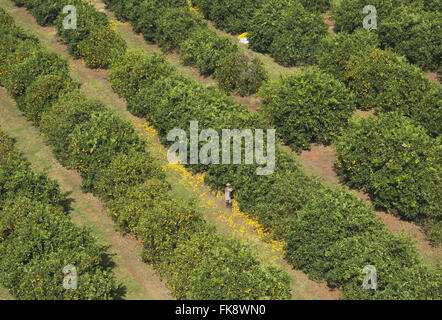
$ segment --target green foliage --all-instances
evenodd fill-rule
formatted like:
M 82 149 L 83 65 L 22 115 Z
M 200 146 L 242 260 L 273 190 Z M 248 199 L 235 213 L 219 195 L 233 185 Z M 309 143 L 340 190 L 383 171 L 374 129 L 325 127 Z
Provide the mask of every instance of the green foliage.
M 349 33 L 353 32 L 358 28 L 362 28 L 364 18 L 368 15 L 363 13 L 363 8 L 367 5 L 371 5 L 375 7 L 377 12 L 377 21 L 379 22 L 387 18 L 391 13 L 394 8 L 398 7 L 402 4 L 410 3 L 413 0 L 374 0 L 369 3 L 365 0 L 341 0 L 332 4 L 332 19 L 335 20 L 335 31 L 345 31 Z
M 38 202 L 42 202 L 49 205 L 65 207 L 67 203 L 66 199 L 61 193 L 58 185 L 53 181 L 49 181 L 45 175 L 41 173 L 36 173 L 31 170 L 29 164 L 24 161 L 19 153 L 15 149 L 12 142 L 7 144 L 5 149 L 4 135 L 2 138 L 2 150 L 6 152 L 2 161 L 0 171 L 0 198 L 2 202 L 1 208 L 6 201 L 15 197 L 26 197 Z
M 440 141 L 430 138 L 422 127 L 415 125 L 411 120 L 396 113 L 381 114 L 378 118 L 362 119 L 354 124 L 337 143 L 339 173 L 348 184 L 353 187 L 364 189 L 371 195 L 374 204 L 379 207 L 397 213 L 405 219 L 416 221 L 431 218 L 441 218 L 441 202 L 442 190 L 440 186 L 441 156 Z
M 375 219 L 375 213 L 369 208 L 361 202 L 357 201 L 353 195 L 347 194 L 340 190 L 334 190 L 322 188 L 318 190 L 321 197 L 316 197 L 307 203 L 298 213 L 291 226 L 291 231 L 287 237 L 287 252 L 286 256 L 289 262 L 293 264 L 296 268 L 306 271 L 313 279 L 317 280 L 322 279 L 329 271 L 327 262 L 331 257 L 327 253 L 336 241 L 355 236 L 361 233 L 375 232 L 377 230 L 382 230 L 382 224 Z M 338 283 L 332 283 L 329 284 L 335 287 Z
M 98 12 L 93 6 L 82 1 L 76 5 L 77 15 L 77 29 L 64 29 L 63 22 L 65 17 L 63 14 L 58 16 L 55 22 L 57 29 L 57 33 L 65 44 L 68 46 L 69 53 L 75 58 L 80 58 L 81 56 L 79 45 L 83 40 L 90 39 L 92 40 L 91 36 L 91 32 L 97 28 L 109 28 L 109 23 L 105 14 Z M 93 42 L 88 46 L 94 47 Z M 83 46 L 87 46 L 84 43 Z
M 18 7 L 22 7 L 26 5 L 32 5 L 30 4 L 32 0 L 12 0 Z
M 301 4 L 305 7 L 304 8 L 310 11 L 317 12 L 324 12 L 330 8 L 331 4 L 332 1 L 330 0 L 300 0 Z
M 4 130 L 0 130 L 0 166 L 5 166 L 5 165 L 9 160 L 11 164 L 12 164 L 16 162 L 16 160 L 19 160 L 20 156 L 19 152 L 14 147 L 14 141 L 6 135 L 3 131 Z M 3 189 L 2 192 L 3 194 Z
M 422 225 L 428 239 L 433 243 L 438 245 L 442 243 L 442 223 L 441 219 L 437 220 L 428 219 L 427 221 L 424 221 L 420 224 Z
M 95 184 L 95 192 L 100 195 L 101 198 L 108 200 L 118 200 L 122 197 L 124 197 L 130 188 L 136 185 L 141 184 L 146 180 L 157 178 L 159 183 L 166 178 L 161 169 L 158 161 L 148 154 L 137 152 L 132 152 L 128 154 L 120 154 L 112 160 L 108 166 L 102 171 Z M 149 189 L 145 189 L 146 193 Z
M 25 59 L 14 68 L 11 72 L 7 86 L 9 92 L 17 102 L 21 102 L 27 90 L 36 79 L 40 76 L 52 74 L 68 74 L 68 68 L 67 61 L 63 59 L 56 53 L 50 53 L 43 49 L 34 52 L 33 54 Z
M 427 11 L 436 11 L 441 12 L 442 10 L 442 1 L 440 0 L 421 0 L 424 4 L 424 9 Z
M 156 41 L 158 18 L 163 15 L 166 8 L 161 5 L 158 0 L 152 1 L 143 1 L 135 0 L 131 6 L 131 1 L 116 1 L 118 3 L 109 7 L 117 16 L 120 20 L 120 16 L 123 21 L 130 21 L 136 33 L 141 33 L 146 41 L 153 43 Z M 120 6 L 120 2 L 122 7 L 113 9 L 116 5 Z
M 377 29 L 372 31 L 379 34 L 379 38 L 383 48 L 392 48 L 396 52 L 407 57 L 411 63 L 415 63 L 422 68 L 428 68 L 436 70 L 440 69 L 441 52 L 442 48 L 441 23 L 441 15 L 440 10 L 435 9 L 436 5 L 440 7 L 440 1 L 438 4 L 428 3 L 430 1 L 392 0 L 375 0 L 369 4 L 376 7 L 378 24 Z M 336 22 L 335 30 L 342 31 L 352 32 L 362 27 L 363 18 L 367 15 L 362 12 L 362 8 L 368 4 L 363 0 L 342 0 L 335 4 L 332 15 Z
M 327 273 L 328 281 L 335 281 L 343 284 L 343 299 L 392 299 L 396 300 L 411 299 L 416 300 L 439 299 L 441 293 L 436 284 L 441 280 L 440 276 L 424 267 L 421 263 L 415 249 L 410 245 L 411 241 L 404 236 L 380 231 L 372 233 L 367 233 L 352 237 L 341 239 L 335 243 L 330 251 L 326 253 L 328 259 L 326 267 L 335 269 Z M 365 290 L 361 283 L 366 275 L 362 273 L 362 266 L 371 265 L 376 266 L 377 280 L 377 290 Z M 350 286 L 349 279 L 357 279 Z
M 1 223 L 3 228 L 7 226 L 9 217 L 19 226 L 7 235 L 2 234 L 0 242 L 0 274 L 2 274 L 2 284 L 9 288 L 11 294 L 20 299 L 67 299 L 71 300 L 86 299 L 112 299 L 117 297 L 118 291 L 112 274 L 106 263 L 105 249 L 97 245 L 94 239 L 87 230 L 74 226 L 61 209 L 40 203 L 31 201 L 25 198 L 19 198 L 6 204 L 1 213 Z M 63 286 L 63 268 L 67 265 L 74 265 L 78 271 L 78 290 L 65 290 Z
M 326 72 L 333 75 L 337 79 L 343 81 L 345 76 L 346 70 L 345 68 L 350 60 L 370 52 L 379 47 L 379 41 L 376 33 L 371 32 L 364 29 L 358 29 L 353 33 L 349 34 L 345 32 L 341 32 L 334 36 L 328 36 L 323 38 L 316 53 L 315 59 L 319 67 Z
M 109 9 L 114 12 L 117 18 L 122 21 L 130 21 L 134 28 L 134 31 L 138 33 L 142 33 L 147 41 L 155 42 L 158 29 L 158 19 L 163 16 L 168 8 L 173 8 L 188 7 L 187 0 L 149 0 L 151 1 L 135 0 L 122 1 L 116 0 L 106 0 L 104 1 Z
M 29 9 L 31 9 L 31 14 L 35 17 L 38 24 L 43 25 L 53 24 L 59 15 L 66 16 L 62 11 L 65 6 L 70 5 L 76 6 L 81 4 L 81 1 L 75 0 L 32 0 L 25 6 Z
M 173 251 L 179 243 L 183 243 L 189 240 L 193 234 L 200 232 L 206 227 L 206 225 L 201 214 L 196 208 L 195 204 L 176 199 L 165 199 L 151 208 L 150 212 L 140 217 L 140 221 L 137 227 L 137 233 L 140 237 L 144 247 L 143 254 L 143 260 L 149 263 L 157 263 L 162 260 L 167 260 L 173 255 Z
M 118 228 L 123 232 L 129 232 L 133 234 L 138 235 L 143 239 L 143 235 L 138 227 L 141 217 L 145 214 L 152 214 L 155 207 L 160 206 L 165 197 L 169 194 L 170 186 L 165 180 L 163 176 L 159 173 L 158 178 L 150 178 L 144 182 L 134 183 L 130 186 L 125 186 L 124 183 L 112 189 L 105 189 L 109 194 L 100 196 L 108 201 L 109 213 L 115 221 Z M 97 192 L 102 191 L 99 184 Z M 165 259 L 164 261 L 156 261 L 168 264 Z
M 416 64 L 422 68 L 427 68 L 438 71 L 441 67 L 442 49 L 442 12 L 424 12 L 421 7 L 409 6 L 404 5 L 395 8 L 389 16 L 379 22 L 378 33 L 381 41 L 384 47 L 390 48 L 399 54 L 407 57 L 410 62 Z
M 108 9 L 114 12 L 115 16 L 121 21 L 130 21 L 133 14 L 138 10 L 138 6 L 142 3 L 146 3 L 145 1 L 141 0 L 128 0 L 124 1 L 112 0 L 103 0 L 103 1 Z M 154 3 L 156 1 L 149 1 L 150 3 Z
M 323 37 L 327 35 L 327 28 L 325 23 L 321 14 L 317 13 L 311 13 L 307 11 L 299 4 L 295 4 L 282 11 L 280 16 L 278 28 L 273 40 L 269 48 L 269 52 L 278 63 L 289 66 L 294 65 L 299 62 L 304 63 L 311 62 L 319 42 Z
M 320 13 L 310 12 L 306 10 L 298 1 L 286 0 L 273 0 L 267 2 L 256 12 L 252 21 L 248 37 L 250 41 L 250 47 L 255 50 L 266 53 L 267 51 L 279 63 L 285 65 L 290 66 L 300 63 L 306 63 L 311 62 L 319 42 L 327 33 L 327 28 Z
M 202 28 L 197 28 L 189 38 L 180 44 L 180 57 L 186 65 L 193 65 L 197 67 L 203 75 L 212 75 L 216 70 L 218 64 L 222 69 L 220 60 L 224 57 L 238 52 L 238 46 L 226 37 L 219 37 L 213 30 Z
M 27 90 L 22 109 L 28 119 L 38 125 L 42 113 L 48 110 L 57 99 L 62 91 L 73 90 L 75 86 L 71 78 L 64 75 L 56 74 L 52 74 L 50 75 L 44 75 L 37 78 L 30 86 Z
M 213 21 L 217 28 L 221 29 L 233 34 L 239 34 L 245 32 L 253 32 L 252 20 L 257 11 L 265 7 L 270 8 L 273 4 L 275 8 L 279 7 L 278 11 L 274 11 L 279 15 L 267 18 L 278 20 L 282 6 L 287 6 L 295 1 L 282 0 L 274 1 L 252 0 L 192 0 L 191 2 L 194 7 L 203 11 L 205 18 Z M 330 0 L 317 0 L 313 1 L 309 0 L 297 0 L 297 2 L 301 3 L 306 10 L 314 12 L 325 12 L 330 6 Z
M 91 29 L 88 37 L 80 42 L 78 46 L 80 56 L 84 58 L 86 63 L 86 66 L 90 68 L 107 68 L 114 59 L 118 56 L 124 54 L 127 48 L 126 43 L 118 33 L 109 26 L 99 26 Z
M 442 88 L 439 84 L 433 83 L 429 83 L 429 86 L 425 92 L 423 97 L 420 103 L 416 103 L 415 105 L 411 105 L 410 112 L 404 114 L 409 116 L 418 122 L 422 126 L 427 129 L 429 135 L 435 137 L 442 135 L 442 129 L 440 125 L 441 121 L 442 99 Z
M 184 40 L 188 39 L 195 29 L 208 26 L 194 13 L 185 7 L 183 8 L 173 8 L 166 10 L 162 16 L 158 18 L 157 25 L 156 42 L 161 46 L 163 50 L 167 51 L 179 49 L 180 45 Z
M 16 64 L 20 63 L 21 61 L 30 56 L 33 52 L 39 48 L 38 39 L 22 29 L 14 25 L 0 25 L 0 85 L 5 86 L 6 88 L 11 71 L 14 70 Z
M 186 117 L 186 118 L 183 122 L 181 117 L 176 117 L 176 114 L 169 111 L 174 100 L 174 96 L 179 98 L 178 103 L 174 106 L 174 110 L 186 110 L 184 104 L 181 103 L 184 95 L 191 92 L 193 88 L 198 87 L 195 83 L 185 78 L 185 77 L 174 74 L 171 77 L 158 80 L 151 85 L 143 88 L 128 101 L 127 107 L 130 112 L 139 117 L 145 117 L 150 121 L 155 123 L 157 130 L 161 130 L 161 136 L 165 135 L 170 128 L 166 121 L 170 121 L 170 124 L 175 124 L 177 128 L 186 127 L 185 122 L 187 118 L 184 112 L 180 115 Z M 166 114 L 170 113 L 169 118 L 157 117 L 157 114 Z M 166 94 L 164 88 L 168 88 L 170 91 L 170 95 Z
M 260 9 L 255 12 L 252 20 L 250 23 L 250 28 L 247 37 L 250 42 L 249 47 L 259 52 L 266 53 L 270 52 L 270 47 L 276 36 L 278 36 L 278 32 L 280 21 L 280 15 L 282 11 L 286 7 L 287 3 L 280 0 L 267 0 Z
M 147 56 L 140 51 L 128 51 L 126 54 L 114 60 L 110 71 L 109 72 L 108 77 L 114 91 L 118 93 L 121 96 L 127 99 L 134 96 L 141 88 L 151 84 L 156 80 L 162 77 L 169 75 L 174 69 L 168 64 L 164 55 L 155 53 L 151 56 Z
M 13 19 L 11 15 L 10 15 L 2 8 L 0 8 L 0 25 L 4 25 L 11 26 L 15 24 Z
M 264 82 L 268 81 L 268 74 L 263 65 L 262 61 L 256 57 L 244 52 L 242 53 L 232 53 L 221 58 L 217 64 L 217 67 L 214 74 L 215 78 L 218 82 L 220 87 L 229 93 L 234 93 L 242 96 L 246 96 L 257 92 Z
M 384 225 L 376 219 L 373 211 L 353 196 L 348 194 L 341 190 L 323 190 L 321 196 L 308 203 L 298 215 L 292 226 L 292 230 L 287 239 L 287 258 L 294 266 L 308 272 L 311 277 L 318 280 L 325 278 L 330 286 L 341 286 L 343 290 L 343 298 L 352 299 L 406 299 L 410 297 L 414 299 L 439 299 L 441 291 L 436 289 L 441 277 L 423 267 L 415 250 L 411 245 L 411 241 L 406 237 L 383 231 Z M 362 282 L 365 276 L 362 272 L 366 265 L 374 265 L 377 271 L 378 287 L 376 291 L 363 289 Z M 421 276 L 415 277 L 418 269 Z
M 350 91 L 354 93 L 357 104 L 359 109 L 368 110 L 374 108 L 379 111 L 399 111 L 405 115 L 420 122 L 429 132 L 433 136 L 440 134 L 440 125 L 441 120 L 440 105 L 440 99 L 442 92 L 440 87 L 431 84 L 420 69 L 406 62 L 404 58 L 387 51 L 383 51 L 378 48 L 361 56 L 352 58 L 345 67 L 346 71 L 345 79 Z
M 61 163 L 66 166 L 69 164 L 70 155 L 67 151 L 71 145 L 71 140 L 67 138 L 77 125 L 88 122 L 92 115 L 94 114 L 103 112 L 105 108 L 100 102 L 88 101 L 77 90 L 69 93 L 67 92 L 61 96 L 57 104 L 54 104 L 51 108 L 41 115 L 41 120 L 39 124 L 40 129 L 53 147 L 54 152 Z
M 193 0 L 192 3 L 194 7 L 202 9 L 206 18 L 213 21 L 217 28 L 221 29 L 233 34 L 239 34 L 250 30 L 250 22 L 256 10 L 262 6 L 263 0 Z
M 67 199 L 61 193 L 58 185 L 43 174 L 32 171 L 28 163 L 24 161 L 14 147 L 12 141 L 0 131 L 0 147 L 3 158 L 0 162 L 0 237 L 0 281 L 16 299 L 58 300 L 71 299 L 114 299 L 120 297 L 119 289 L 116 284 L 110 266 L 106 248 L 98 245 L 95 239 L 87 229 L 74 226 L 68 215 Z M 78 284 L 77 290 L 66 290 L 63 286 L 63 268 L 68 265 L 73 265 L 77 268 Z
M 203 300 L 207 299 L 214 300 L 232 299 L 251 300 L 289 299 L 291 295 L 288 289 L 288 285 L 290 281 L 289 277 L 280 270 L 274 267 L 260 264 L 255 254 L 250 251 L 249 247 L 236 240 L 230 239 L 224 240 L 222 246 L 212 248 L 202 261 L 201 265 L 197 268 L 195 277 L 191 282 L 191 289 L 187 298 L 193 300 Z M 231 271 L 236 269 L 238 273 Z
M 160 134 L 161 139 L 166 143 L 165 137 L 170 130 L 174 128 L 181 128 L 187 132 L 189 129 L 189 122 L 199 118 L 200 127 L 217 129 L 228 128 L 238 128 L 234 125 L 244 126 L 244 123 L 252 123 L 252 117 L 243 107 L 237 104 L 219 90 L 212 87 L 205 87 L 181 75 L 175 73 L 170 77 L 158 80 L 151 86 L 142 89 L 134 98 L 129 101 L 128 109 L 138 115 L 146 118 L 154 124 Z
M 20 299 L 67 299 L 71 300 L 86 299 L 112 299 L 117 297 L 117 288 L 110 269 L 106 265 L 105 249 L 97 245 L 94 239 L 87 230 L 77 227 L 65 216 L 61 208 L 53 207 L 40 203 L 33 202 L 24 198 L 18 198 L 6 205 L 2 212 L 2 224 L 6 222 L 8 218 L 16 218 L 14 222 L 19 225 L 12 233 L 8 234 L 4 241 L 0 241 L 1 245 L 0 272 L 2 276 L 2 283 L 10 289 L 11 294 Z M 63 286 L 63 268 L 67 265 L 74 265 L 78 271 L 78 290 L 65 290 Z
M 210 252 L 210 248 L 216 247 L 219 242 L 219 235 L 216 234 L 213 226 L 208 226 L 207 229 L 197 233 L 192 234 L 190 239 L 183 243 L 178 244 L 174 250 L 174 254 L 170 256 L 169 260 L 159 264 L 158 272 L 169 279 L 168 284 L 169 289 L 174 293 L 177 299 L 186 299 L 189 294 L 189 288 L 194 293 L 193 285 L 199 286 L 195 280 L 192 286 L 189 282 L 193 281 L 196 268 L 200 265 L 202 261 Z M 207 299 L 208 297 L 203 298 Z
M 352 97 L 347 92 L 345 85 L 331 76 L 314 68 L 303 74 L 296 73 L 283 78 L 279 82 L 273 83 L 263 88 L 261 93 L 263 108 L 259 110 L 270 120 L 272 125 L 276 127 L 278 135 L 295 150 L 309 149 L 311 143 L 315 142 L 327 144 L 346 127 L 349 120 L 356 109 Z
M 113 113 L 108 111 L 92 114 L 88 122 L 78 124 L 74 129 L 70 135 L 71 143 L 69 150 L 70 156 L 70 162 L 73 167 L 84 176 L 83 183 L 84 190 L 89 190 L 96 179 L 96 175 L 102 168 L 107 166 L 118 153 L 127 153 L 131 150 L 139 151 L 144 150 L 144 142 L 138 136 L 129 122 L 123 121 Z
M 235 197 L 239 204 L 241 210 L 250 214 L 257 218 L 261 226 L 266 230 L 270 232 L 272 236 L 278 239 L 283 239 L 288 235 L 290 222 L 296 214 L 323 185 L 319 182 L 302 172 L 298 164 L 294 159 L 291 153 L 287 151 L 284 147 L 277 145 L 276 154 L 276 162 L 275 171 L 272 175 L 262 176 L 256 176 L 256 165 L 224 165 L 210 166 L 207 170 L 205 177 L 205 182 L 217 189 L 222 190 L 228 182 L 232 184 L 232 186 L 235 191 Z

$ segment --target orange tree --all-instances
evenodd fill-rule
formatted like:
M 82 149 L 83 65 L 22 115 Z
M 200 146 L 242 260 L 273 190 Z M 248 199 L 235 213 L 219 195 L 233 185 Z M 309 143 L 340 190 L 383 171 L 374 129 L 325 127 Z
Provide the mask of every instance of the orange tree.
M 389 51 L 375 49 L 362 55 L 352 57 L 345 66 L 346 71 L 344 80 L 350 91 L 354 93 L 358 108 L 365 110 L 374 108 L 378 111 L 399 111 L 403 114 L 417 121 L 428 130 L 433 137 L 440 134 L 440 126 L 441 116 L 440 109 L 442 90 L 440 86 L 430 82 L 419 68 L 410 64 L 402 57 Z
M 419 221 L 440 221 L 441 215 L 441 207 L 440 200 L 442 193 L 440 186 L 441 158 L 440 139 L 434 139 L 428 136 L 423 128 L 407 118 L 396 112 L 382 114 L 375 118 L 362 119 L 352 125 L 350 129 L 338 140 L 337 146 L 339 174 L 350 186 L 366 190 L 371 196 L 373 202 L 376 206 L 396 213 L 406 220 Z
M 273 126 L 277 128 L 278 135 L 296 151 L 310 148 L 310 144 L 314 142 L 326 144 L 330 143 L 335 136 L 339 135 L 346 126 L 353 113 L 356 109 L 354 101 L 343 83 L 318 69 L 314 68 L 303 74 L 294 74 L 284 77 L 280 81 L 264 87 L 261 92 L 263 106 L 260 110 Z
M 440 0 L 436 1 L 419 0 L 415 1 L 407 0 L 374 0 L 369 3 L 377 9 L 377 18 L 378 24 L 377 29 L 371 31 L 378 33 L 382 48 L 390 48 L 399 54 L 404 55 L 408 58 L 410 62 L 414 63 L 421 67 L 436 70 L 440 69 L 440 61 L 442 47 L 441 26 L 441 16 L 440 12 L 441 4 Z M 342 0 L 334 4 L 332 16 L 336 22 L 336 30 L 341 31 L 352 32 L 359 28 L 363 28 L 363 19 L 367 15 L 363 13 L 362 8 L 368 4 L 365 0 Z
M 17 151 L 12 141 L 0 130 L 0 148 L 1 152 L 0 165 L 0 280 L 13 296 L 19 299 L 112 299 L 120 297 L 120 292 L 108 263 L 107 249 L 97 244 L 95 239 L 87 229 L 75 226 L 70 219 L 68 200 L 61 192 L 56 182 L 48 179 L 44 174 L 34 172 Z M 77 271 L 78 283 L 77 290 L 66 290 L 63 286 L 63 268 L 68 265 L 74 265 Z

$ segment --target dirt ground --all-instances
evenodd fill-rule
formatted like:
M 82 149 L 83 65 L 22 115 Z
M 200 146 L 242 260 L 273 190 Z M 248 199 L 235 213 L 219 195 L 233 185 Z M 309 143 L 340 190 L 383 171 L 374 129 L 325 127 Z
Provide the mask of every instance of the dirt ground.
M 335 21 L 331 19 L 331 15 L 330 17 L 331 11 L 329 10 L 324 13 L 324 20 L 325 22 L 328 26 L 328 32 L 332 35 L 336 35 L 336 32 L 334 30 L 335 25 Z
M 436 83 L 440 84 L 441 83 L 439 77 L 439 76 L 437 72 L 427 71 L 426 70 L 425 74 L 430 81 Z

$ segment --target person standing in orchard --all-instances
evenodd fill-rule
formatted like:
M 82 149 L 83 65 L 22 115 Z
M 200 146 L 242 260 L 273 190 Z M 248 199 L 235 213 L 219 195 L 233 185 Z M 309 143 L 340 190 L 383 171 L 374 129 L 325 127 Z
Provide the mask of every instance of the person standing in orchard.
M 225 195 L 226 205 L 229 207 L 233 206 L 232 205 L 232 199 L 231 195 L 233 191 L 230 184 L 228 183 L 226 186 L 225 191 Z

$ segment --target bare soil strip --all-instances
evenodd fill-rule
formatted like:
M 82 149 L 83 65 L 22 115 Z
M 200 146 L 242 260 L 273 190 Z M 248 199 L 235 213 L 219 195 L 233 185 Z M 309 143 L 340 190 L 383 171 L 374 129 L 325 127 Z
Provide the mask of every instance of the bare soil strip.
M 14 299 L 9 293 L 7 289 L 3 287 L 0 287 L 0 301 L 3 300 L 14 300 Z
M 330 35 L 336 35 L 336 33 L 334 29 L 335 25 L 335 21 L 331 19 L 331 10 L 328 10 L 323 14 L 325 23 L 328 25 L 328 31 Z

